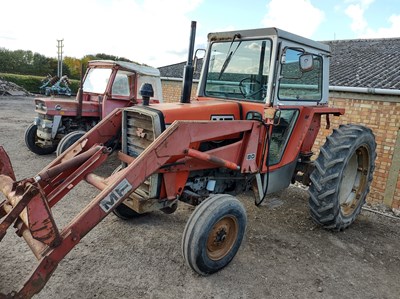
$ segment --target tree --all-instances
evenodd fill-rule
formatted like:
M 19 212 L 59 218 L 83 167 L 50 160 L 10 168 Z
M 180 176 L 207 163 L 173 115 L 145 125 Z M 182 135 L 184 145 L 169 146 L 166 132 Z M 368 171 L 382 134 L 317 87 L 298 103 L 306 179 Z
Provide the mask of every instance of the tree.
M 52 75 L 52 76 L 57 74 L 57 70 L 58 64 L 57 59 L 46 57 L 38 53 L 33 53 L 32 51 L 20 50 L 11 51 L 4 48 L 0 48 L 0 72 L 17 74 L 43 76 Z M 88 62 L 92 60 L 107 60 L 132 62 L 132 61 L 123 57 L 120 57 L 103 53 L 98 53 L 94 55 L 86 55 L 81 59 L 66 56 L 63 61 L 63 75 L 66 75 L 70 78 L 79 80 L 81 77 L 81 70 L 83 65 L 83 73 L 85 73 Z
M 70 77 L 68 78 L 80 80 L 81 76 L 81 60 L 76 58 L 66 56 L 63 61 L 63 65 L 64 63 L 68 68 L 70 72 Z

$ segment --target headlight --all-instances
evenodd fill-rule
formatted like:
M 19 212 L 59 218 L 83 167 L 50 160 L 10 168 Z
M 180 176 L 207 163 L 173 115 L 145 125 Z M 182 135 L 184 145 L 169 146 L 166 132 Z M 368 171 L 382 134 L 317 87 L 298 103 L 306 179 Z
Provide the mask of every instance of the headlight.
M 46 108 L 46 107 L 44 103 L 39 102 L 39 103 L 36 104 L 35 107 L 37 110 L 44 110 L 45 112 Z

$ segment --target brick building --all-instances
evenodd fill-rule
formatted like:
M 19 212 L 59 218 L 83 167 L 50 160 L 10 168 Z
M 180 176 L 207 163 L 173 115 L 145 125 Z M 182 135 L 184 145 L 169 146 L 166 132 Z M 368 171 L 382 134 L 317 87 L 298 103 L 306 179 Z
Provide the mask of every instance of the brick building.
M 371 128 L 376 136 L 377 148 L 377 154 L 376 167 L 370 193 L 367 199 L 368 203 L 372 205 L 381 204 L 400 212 L 400 38 L 393 38 L 389 39 L 347 40 L 330 41 L 324 42 L 331 46 L 332 55 L 330 69 L 330 100 L 329 105 L 346 109 L 346 114 L 340 117 L 336 117 L 331 120 L 331 130 L 326 130 L 323 122 L 313 150 L 317 153 L 319 148 L 324 142 L 327 135 L 341 123 L 355 123 L 365 125 Z M 159 67 L 162 79 L 164 101 L 169 102 L 179 101 L 180 97 L 182 84 L 182 75 L 185 62 Z M 195 80 L 192 90 L 192 98 L 195 98 L 197 84 L 201 67 L 200 63 L 198 69 L 194 75 Z

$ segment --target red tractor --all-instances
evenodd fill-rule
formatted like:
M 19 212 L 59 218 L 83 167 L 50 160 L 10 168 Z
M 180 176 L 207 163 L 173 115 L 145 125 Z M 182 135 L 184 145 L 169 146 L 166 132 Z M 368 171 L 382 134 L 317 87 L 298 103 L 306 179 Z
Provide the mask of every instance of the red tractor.
M 0 205 L 0 240 L 13 222 L 19 235 L 25 238 L 40 263 L 22 288 L 11 296 L 29 297 L 40 291 L 64 256 L 93 228 L 111 212 L 126 220 L 156 209 L 169 213 L 173 213 L 180 201 L 196 206 L 183 232 L 182 250 L 185 261 L 194 271 L 206 276 L 227 266 L 237 253 L 245 233 L 247 220 L 246 211 L 235 195 L 249 189 L 254 190 L 255 202 L 258 206 L 267 194 L 284 189 L 297 179 L 309 186 L 310 198 L 309 203 L 312 219 L 324 227 L 335 230 L 343 230 L 351 224 L 359 213 L 369 191 L 376 159 L 376 144 L 371 129 L 358 125 L 342 125 L 329 136 L 315 160 L 311 150 L 319 129 L 322 116 L 326 117 L 328 125 L 330 115 L 341 116 L 345 110 L 328 107 L 329 46 L 274 28 L 212 33 L 208 35 L 208 46 L 204 60 L 197 98 L 190 103 L 190 82 L 194 68 L 192 63 L 195 23 L 192 23 L 191 43 L 181 102 L 169 104 L 139 105 L 115 110 L 35 176 L 17 182 L 7 155 L 2 150 L 0 188 L 7 198 Z M 100 193 L 64 228 L 58 229 L 50 209 L 82 180 L 100 189 Z M 110 177 L 103 177 L 92 172 L 109 157 L 110 149 L 103 145 L 116 136 L 121 136 L 122 148 L 117 156 L 121 164 Z
M 51 154 L 57 149 L 57 156 L 92 128 L 102 119 L 116 108 L 128 107 L 141 102 L 139 92 L 140 86 L 144 83 L 151 83 L 155 94 L 153 102 L 162 102 L 161 82 L 159 70 L 151 67 L 128 62 L 118 61 L 96 60 L 98 61 L 90 61 L 76 99 L 72 100 L 65 98 L 35 98 L 35 111 L 39 114 L 25 132 L 25 143 L 31 151 L 39 155 Z

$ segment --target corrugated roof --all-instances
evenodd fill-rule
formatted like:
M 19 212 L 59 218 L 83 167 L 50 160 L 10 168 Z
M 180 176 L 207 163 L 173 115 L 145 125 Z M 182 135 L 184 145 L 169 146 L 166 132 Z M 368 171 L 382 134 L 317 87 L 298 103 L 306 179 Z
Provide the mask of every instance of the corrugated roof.
M 400 89 L 400 38 L 388 38 L 386 39 L 366 39 L 348 40 L 322 41 L 327 44 L 331 47 L 332 56 L 330 66 L 330 86 L 362 87 L 369 88 L 394 89 Z M 164 66 L 159 68 L 161 77 L 182 78 L 185 62 Z M 194 75 L 194 79 L 199 79 L 202 62 L 203 61 L 199 59 L 198 68 Z
M 347 40 L 329 41 L 323 42 L 331 46 L 332 56 L 330 66 L 330 85 L 335 86 L 360 87 L 366 87 L 388 89 L 400 89 L 400 38 L 391 38 L 389 39 L 379 39 Z

